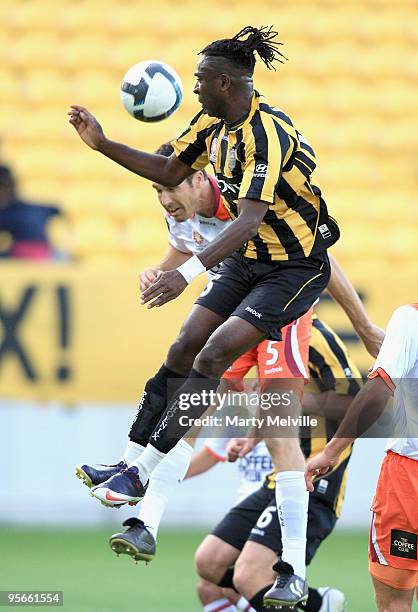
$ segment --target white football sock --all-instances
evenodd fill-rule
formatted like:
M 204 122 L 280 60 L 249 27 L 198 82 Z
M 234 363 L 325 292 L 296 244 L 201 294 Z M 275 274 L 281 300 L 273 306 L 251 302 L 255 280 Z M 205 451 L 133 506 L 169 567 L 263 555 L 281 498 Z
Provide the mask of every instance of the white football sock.
M 282 553 L 282 560 L 292 565 L 295 574 L 305 580 L 306 574 L 306 569 L 305 562 L 307 518 L 309 497 L 306 487 L 303 471 L 283 471 L 276 474 L 276 483 L 275 494 L 279 521 L 281 528 L 283 552 Z
M 166 455 L 166 454 L 158 450 L 149 443 L 148 443 L 141 455 L 139 457 L 129 464 L 129 467 L 136 466 L 139 471 L 139 477 L 143 485 L 147 483 L 152 472 L 160 462 Z
M 130 440 L 128 442 L 122 459 L 129 465 L 130 464 L 139 458 L 139 457 L 145 449 L 145 447 Z
M 230 600 L 223 598 L 210 603 L 203 606 L 204 612 L 236 612 L 236 607 L 232 604 Z
M 256 612 L 249 602 L 242 596 L 238 601 L 236 605 L 237 610 L 245 612 Z
M 172 493 L 183 480 L 189 466 L 193 452 L 193 448 L 184 440 L 180 440 L 174 448 L 164 457 L 151 474 L 149 485 L 144 498 L 143 498 L 138 518 L 143 521 L 156 540 L 160 522 L 170 497 Z

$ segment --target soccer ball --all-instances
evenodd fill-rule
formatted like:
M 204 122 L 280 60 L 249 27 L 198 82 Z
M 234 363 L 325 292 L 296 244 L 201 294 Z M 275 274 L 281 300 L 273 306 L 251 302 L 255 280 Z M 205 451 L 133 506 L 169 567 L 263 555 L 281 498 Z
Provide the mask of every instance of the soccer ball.
M 120 95 L 122 103 L 129 114 L 141 121 L 148 122 L 158 122 L 170 116 L 180 105 L 182 98 L 182 85 L 179 76 L 169 65 L 158 61 L 142 61 L 129 69 L 125 75 L 121 86 Z

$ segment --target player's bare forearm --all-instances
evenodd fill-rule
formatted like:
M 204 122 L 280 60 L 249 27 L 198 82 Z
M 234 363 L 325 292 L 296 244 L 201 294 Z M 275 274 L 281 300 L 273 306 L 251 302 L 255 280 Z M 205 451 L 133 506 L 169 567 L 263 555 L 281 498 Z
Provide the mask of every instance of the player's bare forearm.
M 147 153 L 110 140 L 106 137 L 100 124 L 88 109 L 83 106 L 72 104 L 68 113 L 69 122 L 74 128 L 82 140 L 91 148 L 101 153 L 132 172 L 160 184 L 171 187 L 179 184 L 194 171 L 191 168 L 177 159 L 174 154 L 168 158 L 161 155 Z
M 158 270 L 166 271 L 175 269 L 189 259 L 193 255 L 186 253 L 182 252 L 175 248 L 171 245 L 169 245 L 169 248 L 165 256 L 157 266 L 155 266 Z
M 188 260 L 192 256 L 176 249 L 170 244 L 166 255 L 162 261 L 150 268 L 146 269 L 140 273 L 139 277 L 140 281 L 140 291 L 142 292 L 149 288 L 158 278 L 161 272 L 173 270 Z
M 185 479 L 191 478 L 199 475 L 207 471 L 216 465 L 219 461 L 212 455 L 209 452 L 205 447 L 193 456 L 186 474 Z
M 386 384 L 380 377 L 376 377 L 365 384 L 359 392 L 352 402 L 335 434 L 334 438 L 339 439 L 347 439 L 352 441 L 359 437 L 369 429 L 377 420 L 384 410 L 391 395 L 391 391 Z
M 322 416 L 328 419 L 338 421 L 342 421 L 353 399 L 350 395 L 341 395 L 332 390 L 320 393 L 304 393 L 302 405 L 303 413 L 310 416 Z
M 98 146 L 98 151 L 107 157 L 134 173 L 144 178 L 168 187 L 174 187 L 178 185 L 194 171 L 191 168 L 179 161 L 175 155 L 168 158 L 162 155 L 148 153 L 138 150 L 117 142 L 106 139 Z
M 205 268 L 210 269 L 219 263 L 239 249 L 247 242 L 253 238 L 257 232 L 261 222 L 268 209 L 268 203 L 258 200 L 241 199 L 239 202 L 240 215 L 227 228 L 223 230 L 219 237 L 208 245 L 198 256 Z
M 334 300 L 341 306 L 351 322 L 354 328 L 364 343 L 366 348 L 371 355 L 376 357 L 380 349 L 384 336 L 384 331 L 372 323 L 361 300 L 351 282 L 335 258 L 329 255 L 331 266 L 331 277 L 327 289 Z
M 341 267 L 333 256 L 329 255 L 331 266 L 331 274 L 329 283 L 327 289 L 333 298 L 343 309 L 355 328 L 365 328 L 370 322 L 369 318 L 362 302 L 351 282 Z
M 390 390 L 382 379 L 374 378 L 366 383 L 354 399 L 334 436 L 321 452 L 308 462 L 305 474 L 305 480 L 308 491 L 313 491 L 313 478 L 324 474 L 337 465 L 341 453 L 374 423 L 383 411 L 391 394 Z

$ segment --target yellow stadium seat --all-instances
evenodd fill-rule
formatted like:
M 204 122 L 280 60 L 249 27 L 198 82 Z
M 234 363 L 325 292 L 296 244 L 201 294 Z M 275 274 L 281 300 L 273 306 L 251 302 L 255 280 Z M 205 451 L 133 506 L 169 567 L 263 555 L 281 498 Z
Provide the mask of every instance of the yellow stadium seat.
M 335 251 L 337 258 L 340 253 L 344 257 L 356 261 L 358 265 L 362 263 L 367 264 L 369 257 L 375 259 L 383 257 L 385 250 L 385 235 L 380 232 L 370 232 L 370 228 L 363 225 L 355 224 L 350 226 L 350 224 L 340 223 L 341 237 L 335 246 Z
M 399 223 L 394 226 L 392 225 L 386 237 L 386 254 L 389 258 L 404 259 L 411 259 L 417 260 L 418 254 L 417 225 L 414 227 Z
M 94 32 L 101 29 L 102 23 L 100 23 L 103 13 L 106 12 L 106 19 L 109 21 L 113 12 L 109 6 L 109 12 L 104 10 L 93 1 L 82 2 L 65 2 L 65 10 L 57 10 L 56 23 L 57 28 L 68 35 L 88 32 Z
M 28 72 L 24 81 L 25 86 L 22 98 L 29 104 L 43 104 L 46 100 L 49 105 L 60 105 L 65 109 L 74 98 L 73 87 L 72 81 L 68 73 L 61 70 L 48 68 L 47 65 L 45 68 L 35 69 Z
M 124 250 L 127 255 L 142 255 L 155 257 L 156 262 L 163 257 L 168 247 L 168 242 L 167 231 L 163 219 L 159 220 L 140 219 L 132 221 L 126 226 L 123 237 L 123 246 Z
M 63 7 L 62 4 L 57 3 L 53 0 L 31 0 L 20 3 L 18 8 L 13 2 L 9 3 L 10 9 L 5 22 L 16 37 L 22 34 L 35 33 L 41 33 L 46 34 L 57 31 L 57 27 L 61 14 L 70 10 L 73 3 L 66 2 L 67 6 Z M 0 4 L 7 4 L 6 2 Z
M 20 74 L 10 68 L 6 68 L 5 63 L 0 69 L 1 97 L 2 95 L 3 100 L 18 100 L 20 97 L 25 96 L 24 82 Z
M 62 146 L 67 139 L 72 143 L 78 143 L 78 139 L 74 133 L 74 129 L 68 124 L 67 117 L 68 101 L 64 100 L 52 100 L 50 105 L 47 100 L 29 105 L 25 99 L 19 99 L 20 105 L 16 104 L 14 107 L 0 108 L 0 128 L 1 134 L 4 134 L 2 124 L 3 119 L 7 125 L 6 130 L 9 130 L 22 139 L 23 147 L 26 151 L 30 146 L 34 152 L 35 148 L 37 156 L 42 155 L 42 151 L 37 147 L 42 147 L 54 145 L 58 145 Z
M 64 195 L 62 191 L 62 183 L 57 176 L 47 175 L 49 176 L 40 176 L 32 177 L 28 180 L 24 178 L 18 183 L 23 197 L 32 201 L 37 201 L 45 203 L 51 203 L 58 206 L 62 209 L 64 209 Z
M 153 217 L 157 211 L 153 208 L 159 205 L 152 201 L 153 194 L 149 194 L 148 189 L 146 191 L 139 189 L 139 183 L 137 189 L 132 186 L 121 187 L 112 190 L 109 199 L 109 212 L 116 221 L 127 222 L 137 219 L 143 219 L 145 223 L 146 220 Z
M 9 62 L 17 69 L 24 69 L 29 71 L 35 68 L 46 68 L 51 65 L 55 65 L 57 54 L 62 45 L 59 34 L 52 30 L 46 34 L 44 33 L 38 33 L 29 31 L 17 37 L 13 44 L 9 49 Z
M 118 254 L 121 247 L 120 236 L 120 230 L 111 220 L 104 217 L 89 217 L 75 222 L 73 228 L 73 235 L 71 243 L 71 250 L 75 257 L 88 257 L 94 255 L 109 255 Z
M 119 104 L 119 91 L 121 80 L 116 77 L 111 75 L 105 70 L 98 70 L 86 69 L 77 74 L 71 83 L 74 91 L 73 100 L 77 100 L 77 103 L 87 106 L 90 105 L 101 106 L 105 105 L 114 106 Z
M 101 181 L 94 181 L 85 176 L 84 178 L 70 183 L 63 194 L 62 198 L 63 204 L 70 218 L 77 220 L 94 215 L 96 217 L 104 217 L 109 216 L 109 191 L 106 185 Z
M 56 56 L 56 63 L 72 70 L 82 71 L 88 69 L 102 69 L 107 63 L 112 51 L 112 43 L 108 36 L 98 31 L 95 35 L 90 32 L 84 34 L 80 34 L 69 39 L 60 49 Z
M 10 162 L 22 178 L 39 177 L 60 177 L 62 173 L 62 168 L 66 153 L 64 146 L 44 146 L 40 147 L 29 147 L 20 149 L 17 151 L 8 150 L 8 158 Z

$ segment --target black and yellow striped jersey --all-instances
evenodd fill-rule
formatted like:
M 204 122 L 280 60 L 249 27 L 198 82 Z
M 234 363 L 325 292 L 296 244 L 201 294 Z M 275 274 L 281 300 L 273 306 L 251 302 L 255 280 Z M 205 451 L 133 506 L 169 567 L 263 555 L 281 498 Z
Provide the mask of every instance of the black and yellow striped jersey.
M 309 370 L 311 378 L 305 390 L 309 392 L 322 392 L 334 390 L 337 394 L 355 396 L 360 389 L 361 383 L 361 374 L 357 367 L 352 360 L 343 342 L 333 330 L 314 316 L 309 351 Z M 318 497 L 333 508 L 338 516 L 341 510 L 346 484 L 346 471 L 352 450 L 350 445 L 341 455 L 338 465 L 328 474 L 319 477 L 314 480 L 314 491 L 311 495 Z M 336 432 L 339 422 L 323 417 L 317 416 L 317 427 L 312 429 L 310 437 L 301 439 L 301 448 L 308 461 L 321 451 Z M 275 471 L 267 476 L 265 485 L 270 489 L 275 489 Z
M 194 118 L 188 128 L 172 143 L 177 158 L 195 170 L 203 169 L 208 163 L 212 165 L 227 208 L 233 220 L 238 214 L 237 201 L 241 198 L 260 200 L 269 203 L 269 208 L 255 236 L 247 244 L 245 256 L 262 261 L 298 259 L 323 251 L 336 242 L 339 236 L 338 225 L 329 215 L 319 187 L 313 176 L 316 165 L 315 153 L 305 138 L 296 130 L 288 116 L 281 110 L 271 106 L 263 96 L 254 92 L 250 113 L 236 124 L 227 124 L 223 121 L 209 116 L 202 111 Z

